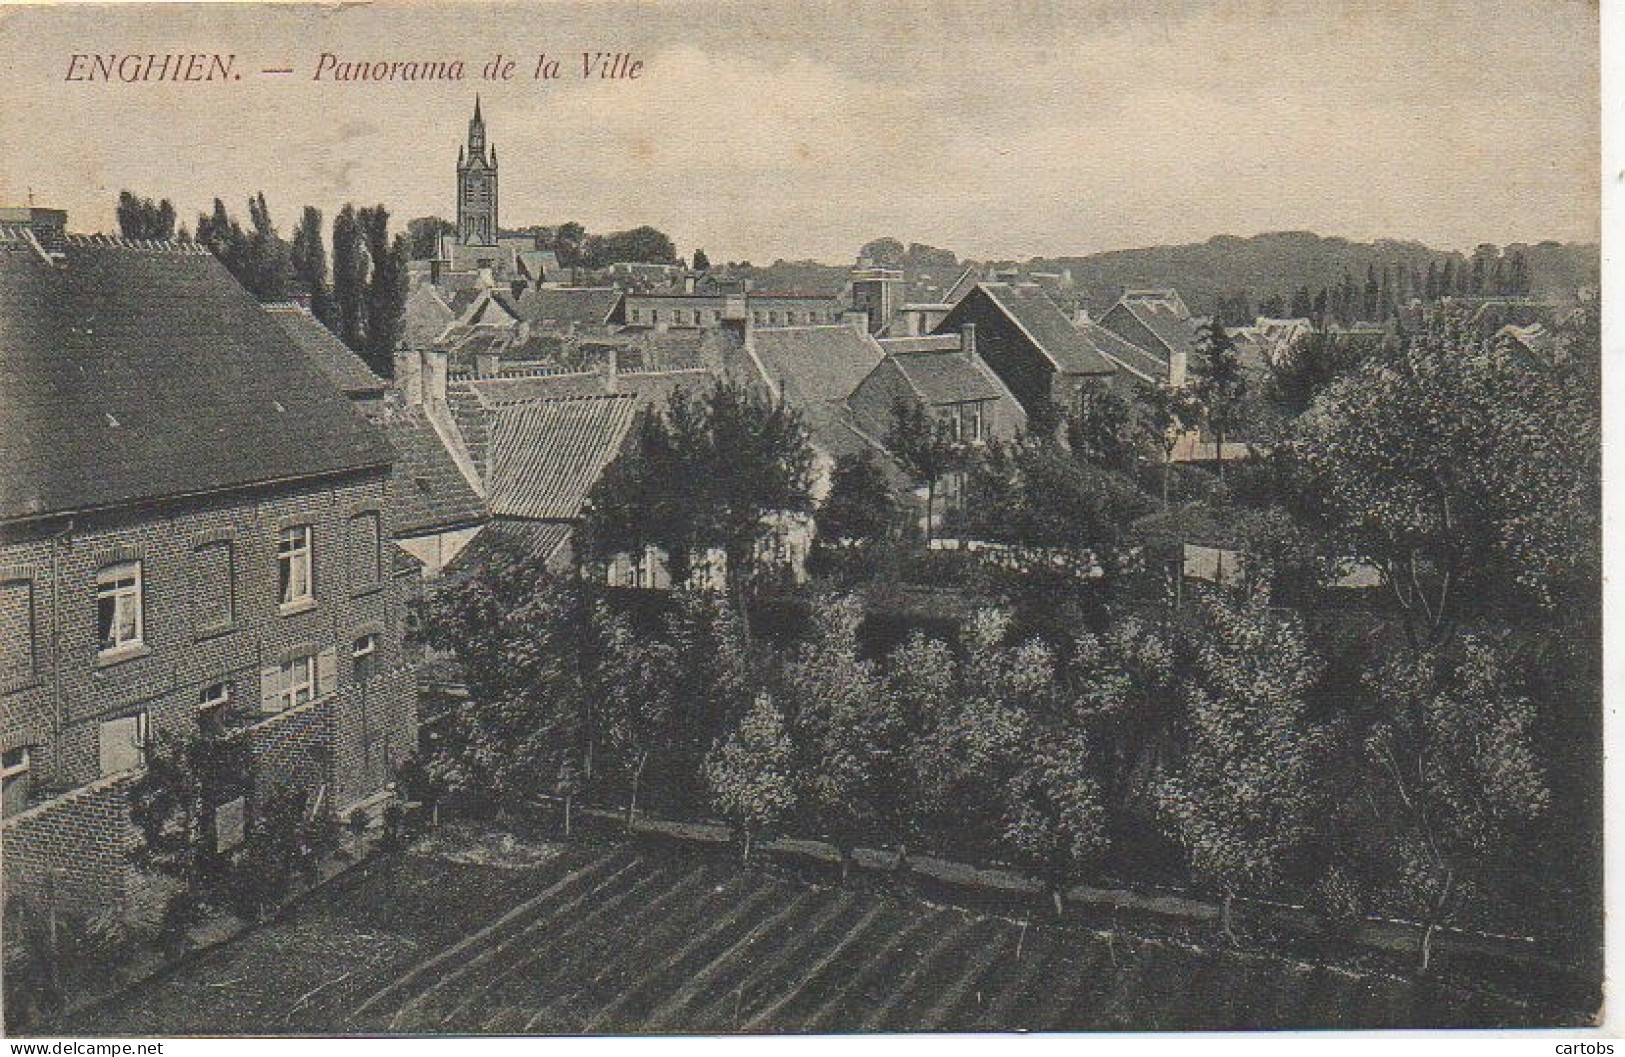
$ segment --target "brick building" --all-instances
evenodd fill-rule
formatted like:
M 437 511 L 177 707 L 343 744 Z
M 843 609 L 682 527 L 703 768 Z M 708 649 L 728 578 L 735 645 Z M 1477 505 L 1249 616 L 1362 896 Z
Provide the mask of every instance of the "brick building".
M 133 837 L 124 793 L 162 735 L 242 737 L 252 749 L 254 801 L 279 783 L 307 790 L 339 813 L 377 793 L 416 739 L 413 675 L 403 660 L 401 585 L 392 574 L 391 444 L 210 254 L 192 247 L 68 236 L 54 252 L 23 228 L 0 228 L 0 352 L 7 379 L 0 391 L 0 743 L 5 809 L 0 834 L 7 897 L 50 898 L 66 908 L 122 908 L 142 886 L 124 859 Z

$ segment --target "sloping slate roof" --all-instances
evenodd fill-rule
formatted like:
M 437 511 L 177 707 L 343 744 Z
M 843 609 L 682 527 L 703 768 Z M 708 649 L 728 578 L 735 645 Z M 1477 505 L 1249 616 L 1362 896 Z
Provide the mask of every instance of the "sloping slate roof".
M 485 407 L 492 408 L 524 402 L 608 395 L 606 375 L 599 370 L 553 374 L 471 380 L 466 384 Z M 713 375 L 706 369 L 655 372 L 622 372 L 615 376 L 615 394 L 631 397 L 639 408 L 665 405 L 673 391 L 679 388 L 697 394 L 709 388 Z
M 1082 321 L 1075 325 L 1083 339 L 1108 359 L 1123 366 L 1133 374 L 1157 383 L 1164 383 L 1168 380 L 1169 361 L 1092 321 Z
M 771 385 L 783 385 L 785 400 L 793 405 L 815 401 L 834 402 L 844 400 L 882 359 L 884 354 L 874 340 L 845 324 L 754 330 L 755 354 Z
M 1193 351 L 1196 341 L 1196 326 L 1190 317 L 1181 315 L 1170 302 L 1125 298 L 1120 303 L 1138 321 L 1149 330 L 1172 351 Z
M 391 409 L 374 419 L 384 428 L 398 457 L 391 471 L 392 526 L 395 536 L 405 538 L 477 524 L 486 519 L 485 504 L 469 485 L 428 421 L 416 409 Z
M 141 249 L 107 240 L 69 239 L 61 267 L 49 266 L 31 251 L 0 250 L 0 518 L 101 507 L 386 465 L 394 458 L 387 441 L 344 397 L 249 294 L 206 252 L 176 248 Z
M 891 357 L 912 388 L 929 404 L 938 405 L 998 399 L 1003 393 L 978 365 L 973 363 L 957 350 L 950 352 L 895 353 Z
M 1053 301 L 1038 286 L 1017 287 L 996 283 L 982 283 L 978 288 L 1031 338 L 1062 373 L 1089 375 L 1114 373 L 1115 369 L 1079 331 Z
M 573 324 L 579 327 L 594 327 L 604 325 L 621 298 L 621 291 L 614 287 L 579 288 L 561 287 L 540 287 L 524 291 L 517 305 L 520 317 L 533 323 L 557 326 Z
M 958 350 L 962 348 L 962 337 L 958 332 L 942 334 L 878 338 L 881 349 L 887 353 L 928 352 Z
M 559 522 L 537 522 L 497 519 L 491 521 L 453 560 L 442 573 L 452 580 L 469 575 L 495 555 L 512 549 L 544 561 L 552 560 L 571 539 L 574 529 L 571 524 Z
M 266 305 L 266 310 L 283 330 L 340 391 L 349 395 L 376 394 L 387 388 L 387 383 L 368 368 L 363 361 L 308 311 L 296 304 Z
M 537 250 L 521 250 L 518 255 L 518 263 L 528 276 L 538 280 L 556 275 L 561 269 L 555 251 Z
M 544 401 L 502 409 L 493 416 L 490 426 L 488 489 L 490 511 L 494 516 L 553 520 L 578 518 L 588 493 L 620 451 L 637 413 L 637 401 L 626 396 L 602 396 L 569 400 Z
M 403 343 L 409 347 L 417 348 L 429 345 L 454 321 L 455 315 L 451 308 L 431 284 L 424 283 L 415 288 L 407 299 L 404 320 Z

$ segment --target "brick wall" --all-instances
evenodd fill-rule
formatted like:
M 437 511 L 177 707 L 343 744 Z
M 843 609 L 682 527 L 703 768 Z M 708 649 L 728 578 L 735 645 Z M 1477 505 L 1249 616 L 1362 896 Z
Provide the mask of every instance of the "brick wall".
M 20 898 L 43 908 L 53 896 L 59 909 L 90 914 L 123 908 L 132 882 L 127 857 L 138 838 L 129 820 L 126 792 L 130 777 L 115 775 L 0 821 L 0 857 L 3 861 L 5 899 Z M 55 893 L 50 891 L 53 869 Z

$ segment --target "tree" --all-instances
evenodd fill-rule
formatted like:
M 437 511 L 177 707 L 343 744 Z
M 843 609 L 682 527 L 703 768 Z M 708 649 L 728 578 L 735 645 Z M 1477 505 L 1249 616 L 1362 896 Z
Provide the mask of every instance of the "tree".
M 707 255 L 704 250 L 700 248 L 696 248 L 693 255 L 692 268 L 695 272 L 706 273 L 711 269 L 711 263 Z
M 687 586 L 674 591 L 674 605 L 666 621 L 666 639 L 672 646 L 675 669 L 672 694 L 673 726 L 671 754 L 673 786 L 700 776 L 705 755 L 716 742 L 735 728 L 751 705 L 756 688 L 743 619 L 730 600 L 710 591 Z
M 1256 593 L 1238 607 L 1215 596 L 1204 604 L 1207 630 L 1195 654 L 1195 681 L 1187 697 L 1188 736 L 1181 767 L 1162 784 L 1161 803 L 1175 835 L 1187 852 L 1193 877 L 1222 893 L 1221 930 L 1233 942 L 1232 909 L 1235 896 L 1243 889 L 1266 889 L 1278 880 L 1289 856 L 1307 837 L 1319 803 L 1314 776 L 1315 733 L 1308 720 L 1305 696 L 1319 670 L 1297 622 L 1273 614 L 1263 593 Z
M 846 880 L 857 841 L 879 830 L 887 771 L 882 762 L 899 736 L 897 718 L 885 711 L 874 663 L 858 659 L 857 630 L 863 615 L 860 601 L 851 595 L 821 598 L 814 604 L 812 635 L 785 670 L 785 687 L 791 710 L 790 727 L 796 762 L 794 777 L 798 810 L 812 831 L 831 840 L 840 855 L 840 879 Z
M 202 918 L 203 909 L 226 898 L 231 886 L 232 866 L 229 854 L 214 841 L 216 809 L 226 801 L 249 794 L 247 741 L 162 734 L 148 754 L 146 766 L 129 788 L 130 818 L 139 840 L 129 854 L 133 864 L 181 883 L 166 912 L 165 932 L 173 937 Z
M 406 240 L 397 234 L 392 241 L 388 230 L 389 214 L 382 204 L 358 211 L 357 222 L 363 237 L 370 270 L 363 297 L 364 334 L 362 347 L 357 350 L 375 373 L 383 377 L 392 377 L 394 354 L 404 327 L 404 313 L 408 287 Z
M 264 195 L 260 192 L 248 200 L 251 228 L 246 237 L 245 257 L 248 277 L 244 284 L 263 300 L 278 300 L 286 296 L 288 283 L 292 272 L 289 245 L 278 235 L 271 219 Z
M 1215 454 L 1221 480 L 1223 476 L 1223 438 L 1237 425 L 1237 414 L 1247 387 L 1240 359 L 1225 328 L 1216 321 L 1208 321 L 1199 329 L 1196 352 L 1190 363 L 1191 391 L 1202 410 L 1202 419 L 1215 435 Z
M 742 862 L 748 864 L 752 847 L 759 835 L 783 819 L 796 805 L 793 775 L 793 752 L 782 715 L 770 695 L 762 692 L 733 732 L 705 757 L 704 772 L 713 807 L 732 825 L 742 841 Z
M 597 633 L 605 644 L 603 668 L 597 681 L 601 687 L 606 738 L 627 775 L 630 785 L 625 825 L 630 833 L 634 826 L 641 782 L 652 756 L 670 746 L 679 679 L 677 652 L 670 644 L 654 637 L 637 635 L 624 615 L 613 613 L 601 601 L 594 606 L 593 618 Z
M 1136 471 L 1148 447 L 1145 428 L 1140 418 L 1138 406 L 1109 383 L 1090 379 L 1081 384 L 1073 409 L 1066 416 L 1068 444 L 1075 456 L 1109 470 L 1131 475 Z
M 320 210 L 306 206 L 292 242 L 290 266 L 295 281 L 310 294 L 312 312 L 323 324 L 336 331 L 339 326 L 328 277 L 327 256 L 323 238 L 323 217 Z
M 819 548 L 827 554 L 840 555 L 856 549 L 855 554 L 861 557 L 869 547 L 894 535 L 897 523 L 897 503 L 880 464 L 871 450 L 867 448 L 838 456 L 831 478 L 831 488 L 815 513 Z
M 954 801 L 954 784 L 961 776 L 955 767 L 952 740 L 961 703 L 958 665 L 948 644 L 915 631 L 889 654 L 883 669 L 881 689 L 884 713 L 896 717 L 897 728 L 904 736 L 901 744 L 885 763 L 891 795 L 883 804 L 883 824 L 898 845 L 896 870 L 906 867 L 908 846 L 945 818 L 947 805 Z
M 167 241 L 174 238 L 176 212 L 168 198 L 156 203 L 152 199 L 137 196 L 128 190 L 120 191 L 116 213 L 122 236 L 129 239 Z
M 907 254 L 907 249 L 901 241 L 890 237 L 885 237 L 867 242 L 859 251 L 859 259 L 868 259 L 873 265 L 897 268 L 902 267 Z
M 1173 454 L 1181 434 L 1195 427 L 1200 421 L 1201 408 L 1189 386 L 1144 386 L 1136 388 L 1136 398 L 1142 409 L 1147 431 L 1158 443 L 1161 466 L 1161 505 L 1165 512 L 1170 506 L 1169 485 Z
M 675 245 L 668 235 L 652 227 L 644 225 L 630 230 L 586 237 L 582 245 L 582 265 L 597 268 L 623 262 L 637 263 L 674 264 L 677 260 Z
M 935 415 L 922 404 L 899 397 L 894 403 L 892 421 L 886 442 L 887 448 L 911 477 L 927 489 L 926 516 L 926 535 L 928 542 L 934 535 L 936 523 L 934 519 L 935 498 L 938 484 L 946 475 L 960 468 L 964 451 L 962 444 L 954 438 L 952 424 L 945 418 Z
M 586 239 L 586 231 L 583 225 L 573 220 L 560 225 L 554 232 L 551 245 L 562 267 L 575 267 L 583 264 L 583 250 Z
M 1105 808 L 1093 771 L 1093 760 L 1081 736 L 1070 733 L 1055 733 L 1040 741 L 1032 750 L 1030 760 L 1016 772 L 1008 787 L 1004 840 L 1021 864 L 1038 875 L 1050 894 L 1058 917 L 1064 914 L 1064 894 L 1079 877 L 1094 868 L 1108 844 L 1105 825 Z
M 454 223 L 437 216 L 416 217 L 407 222 L 406 233 L 409 256 L 411 260 L 430 260 L 439 256 L 441 236 L 455 233 L 456 227 Z
M 1420 648 L 1440 641 L 1468 606 L 1484 611 L 1533 603 L 1548 610 L 1562 598 L 1581 597 L 1598 583 L 1599 435 L 1594 406 L 1575 400 L 1557 372 L 1538 369 L 1500 351 L 1483 352 L 1460 321 L 1442 320 L 1395 357 L 1364 363 L 1328 389 L 1299 421 L 1292 450 L 1318 500 L 1318 513 L 1351 547 L 1354 555 L 1378 567 L 1412 644 Z
M 1421 969 L 1427 971 L 1434 931 L 1471 898 L 1495 867 L 1515 861 L 1523 847 L 1521 828 L 1542 817 L 1551 799 L 1533 748 L 1534 707 L 1517 689 L 1502 659 L 1506 645 L 1469 634 L 1454 648 L 1399 656 L 1375 672 L 1369 681 L 1384 712 L 1365 740 L 1374 783 L 1382 790 L 1385 815 L 1394 822 L 1400 886 L 1424 917 L 1425 929 L 1419 951 Z
M 339 212 L 333 225 L 333 296 L 338 334 L 348 347 L 358 352 L 365 347 L 368 264 L 365 235 L 359 223 L 356 208 L 348 202 Z
M 554 789 L 550 781 L 564 762 L 587 759 L 599 732 L 591 727 L 597 715 L 592 653 L 582 647 L 589 630 L 589 610 L 580 585 L 549 572 L 545 561 L 518 550 L 498 546 L 473 577 L 443 585 L 423 606 L 423 634 L 427 645 L 452 652 L 463 671 L 471 706 L 454 712 L 444 742 L 447 753 L 463 762 L 493 804 L 522 807 Z
M 596 560 L 654 545 L 669 555 L 674 583 L 688 578 L 690 556 L 716 548 L 725 554 L 728 591 L 743 615 L 745 586 L 753 576 L 759 541 L 774 529 L 772 517 L 810 514 L 813 457 L 802 418 L 779 398 L 721 378 L 698 397 L 676 389 L 662 411 L 647 410 L 638 425 L 636 441 L 591 490 L 586 521 L 586 552 Z

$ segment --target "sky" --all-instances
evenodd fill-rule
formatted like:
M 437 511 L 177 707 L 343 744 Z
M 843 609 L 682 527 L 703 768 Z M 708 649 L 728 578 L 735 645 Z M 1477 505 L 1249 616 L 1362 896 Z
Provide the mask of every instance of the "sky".
M 713 260 L 851 259 L 863 242 L 885 235 L 986 259 L 1065 255 L 1293 229 L 1357 239 L 1415 239 L 1439 248 L 1599 237 L 1598 10 L 1575 0 L 1098 2 L 1094 0 L 920 0 L 715 3 L 595 1 L 504 6 L 466 2 L 0 7 L 0 203 L 65 207 L 71 231 L 111 230 L 118 190 L 172 199 L 188 223 L 218 195 L 246 221 L 246 196 L 261 189 L 285 234 L 307 203 L 331 215 L 343 202 L 384 203 L 397 218 L 455 214 L 455 162 L 477 91 L 499 160 L 503 226 L 576 220 L 599 233 L 649 223 L 671 235 L 684 255 L 701 246 Z M 242 80 L 194 84 L 66 81 L 72 54 L 231 52 Z M 313 79 L 323 51 L 342 61 L 464 61 L 463 82 L 363 83 Z M 581 52 L 627 52 L 644 63 L 637 81 L 582 80 Z M 480 70 L 497 52 L 518 59 L 513 81 L 482 82 Z M 561 58 L 561 80 L 531 79 L 538 52 Z

